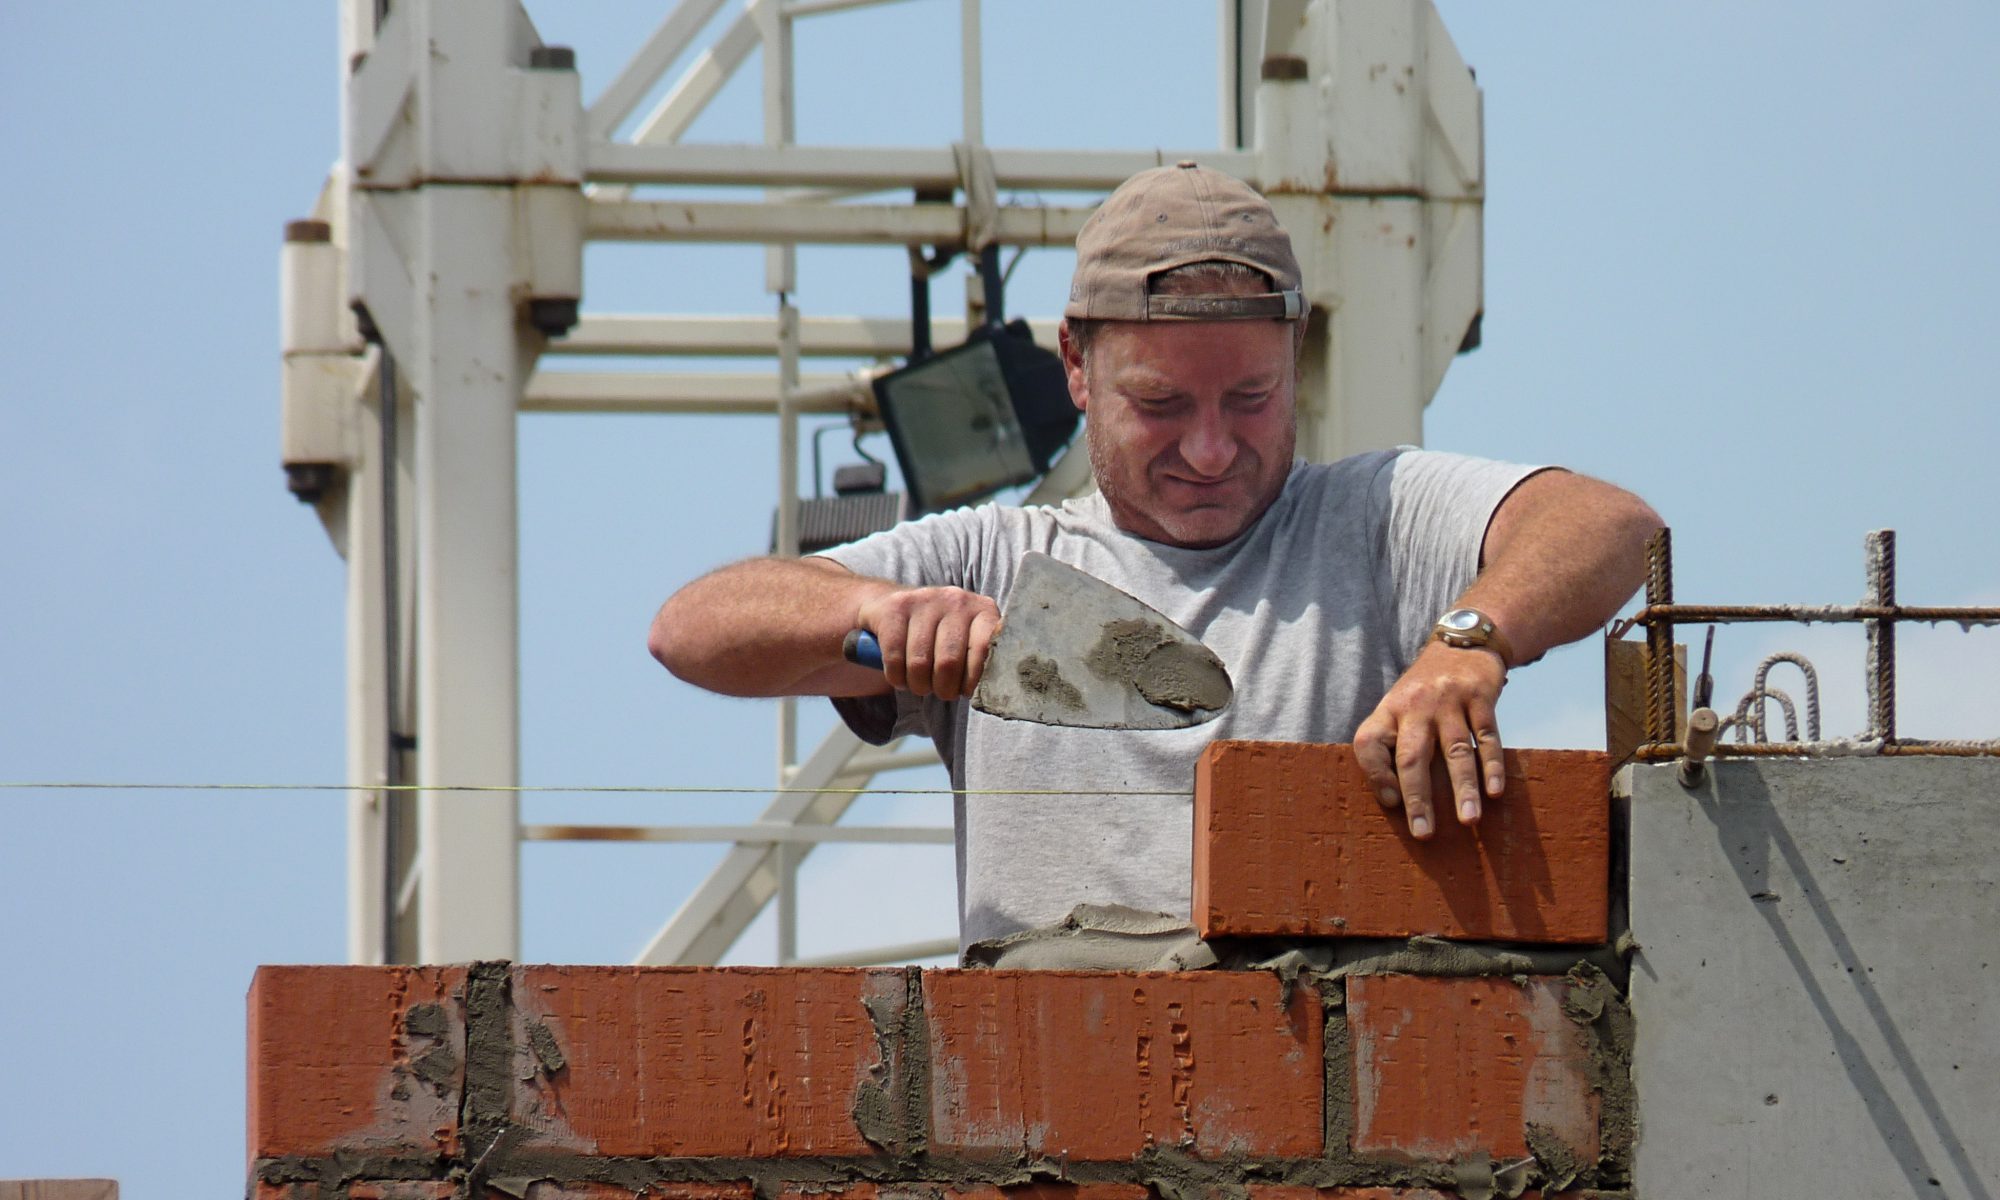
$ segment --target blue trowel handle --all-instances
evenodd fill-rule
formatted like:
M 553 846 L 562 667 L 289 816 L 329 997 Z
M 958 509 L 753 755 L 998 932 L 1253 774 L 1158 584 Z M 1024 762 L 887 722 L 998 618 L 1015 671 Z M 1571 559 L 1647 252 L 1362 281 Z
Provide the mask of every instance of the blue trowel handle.
M 873 634 L 865 630 L 856 629 L 850 631 L 844 638 L 842 649 L 843 657 L 849 662 L 879 670 L 884 667 L 880 646 Z

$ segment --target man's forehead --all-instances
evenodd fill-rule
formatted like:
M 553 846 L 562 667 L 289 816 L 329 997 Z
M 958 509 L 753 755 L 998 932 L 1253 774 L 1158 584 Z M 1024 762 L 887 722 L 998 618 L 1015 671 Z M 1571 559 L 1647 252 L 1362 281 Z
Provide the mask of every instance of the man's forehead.
M 1187 370 L 1180 351 L 1196 352 L 1205 368 L 1217 369 L 1226 366 L 1229 373 L 1243 380 L 1282 376 L 1288 373 L 1293 361 L 1291 327 L 1276 323 L 1221 321 L 1150 324 L 1131 322 L 1104 322 L 1103 329 L 1119 347 L 1119 352 L 1102 358 L 1120 383 L 1177 385 Z M 1204 350 L 1218 350 L 1221 354 L 1199 354 Z

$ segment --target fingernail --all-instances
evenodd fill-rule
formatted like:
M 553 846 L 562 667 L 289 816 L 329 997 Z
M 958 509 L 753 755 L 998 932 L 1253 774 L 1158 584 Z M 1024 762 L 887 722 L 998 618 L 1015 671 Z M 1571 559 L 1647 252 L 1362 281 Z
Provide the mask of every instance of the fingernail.
M 1430 831 L 1430 823 L 1428 818 L 1422 816 L 1412 817 L 1410 824 L 1413 834 L 1419 837 L 1427 836 Z
M 1480 812 L 1476 801 L 1468 799 L 1462 802 L 1459 807 L 1459 812 L 1461 820 L 1469 822 L 1475 820 Z

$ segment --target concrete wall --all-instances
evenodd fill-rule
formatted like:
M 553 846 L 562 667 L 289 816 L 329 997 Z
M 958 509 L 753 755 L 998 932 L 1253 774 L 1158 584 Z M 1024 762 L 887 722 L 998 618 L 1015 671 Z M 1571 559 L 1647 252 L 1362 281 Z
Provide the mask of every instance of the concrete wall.
M 1671 765 L 1634 767 L 1618 776 L 1629 817 L 1629 907 L 1639 950 L 1632 962 L 1631 1001 L 1636 1029 L 1632 1072 L 1640 1116 L 1633 1191 L 1642 1200 L 1725 1200 L 1782 1196 L 1921 1196 L 1988 1200 L 2000 1194 L 2000 759 L 1853 759 L 1716 763 L 1700 788 L 1682 789 Z

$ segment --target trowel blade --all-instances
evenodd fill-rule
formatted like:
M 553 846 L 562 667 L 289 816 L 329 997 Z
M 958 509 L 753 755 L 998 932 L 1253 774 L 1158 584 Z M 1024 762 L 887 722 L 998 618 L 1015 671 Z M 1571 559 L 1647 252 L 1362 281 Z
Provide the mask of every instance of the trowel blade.
M 1177 624 L 1125 592 L 1041 553 L 1024 554 L 972 703 L 975 708 L 1000 717 L 1068 727 L 1115 729 L 1176 729 L 1202 724 L 1217 716 L 1234 694 L 1227 670 L 1216 655 Z

